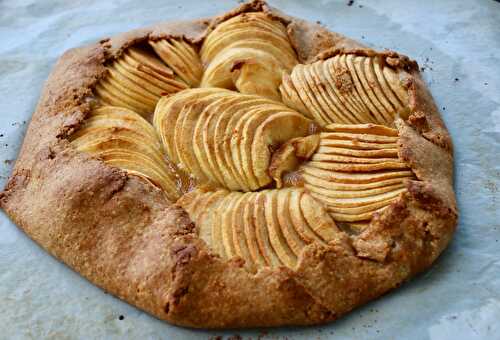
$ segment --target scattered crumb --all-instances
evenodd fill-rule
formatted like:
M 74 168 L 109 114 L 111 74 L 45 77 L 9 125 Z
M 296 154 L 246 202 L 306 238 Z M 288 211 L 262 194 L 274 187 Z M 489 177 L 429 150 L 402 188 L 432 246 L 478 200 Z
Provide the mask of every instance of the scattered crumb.
M 442 107 L 442 110 L 445 111 L 446 109 L 446 107 Z
M 455 78 L 454 81 L 457 82 L 459 81 L 459 78 Z
M 350 0 L 347 2 L 347 6 L 352 6 L 354 4 L 354 0 Z
M 227 339 L 230 340 L 242 340 L 242 337 L 238 334 L 236 334 L 231 336 Z
M 316 23 L 317 24 L 321 25 L 322 24 L 320 20 L 317 20 Z
M 488 84 L 488 82 L 485 82 L 484 85 L 487 86 Z
M 363 8 L 363 5 L 358 5 L 359 8 Z
M 0 134 L 0 137 L 4 137 L 4 134 Z
M 4 163 L 8 165 L 12 164 L 12 163 L 15 161 L 11 159 L 8 159 L 4 160 Z
M 117 318 L 120 320 L 124 320 L 125 317 L 122 315 L 121 315 Z

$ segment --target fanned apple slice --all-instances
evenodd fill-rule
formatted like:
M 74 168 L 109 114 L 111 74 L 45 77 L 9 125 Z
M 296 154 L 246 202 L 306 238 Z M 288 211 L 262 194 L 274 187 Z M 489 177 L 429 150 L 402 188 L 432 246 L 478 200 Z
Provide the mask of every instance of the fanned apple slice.
M 288 207 L 291 219 L 293 223 L 294 227 L 298 234 L 306 244 L 317 242 L 323 245 L 327 244 L 324 239 L 312 229 L 305 219 L 301 211 L 301 197 L 304 193 L 304 190 L 300 189 L 294 189 L 289 191 L 289 207 Z
M 304 70 L 305 66 L 299 63 L 293 70 L 291 77 L 295 84 L 295 86 L 299 91 L 299 95 L 302 101 L 308 108 L 311 114 L 320 125 L 325 125 L 331 122 L 328 119 L 324 114 L 321 109 L 317 101 L 316 96 L 312 92 L 306 79 L 304 75 Z
M 359 101 L 363 103 L 366 108 L 367 108 L 377 124 L 384 124 L 386 123 L 382 113 L 380 110 L 381 107 L 376 98 L 370 96 L 362 85 L 361 80 L 362 74 L 357 73 L 355 65 L 355 60 L 359 58 L 352 54 L 346 54 L 345 57 L 345 62 L 351 74 L 358 97 L 357 97 Z
M 280 100 L 279 88 L 282 72 L 289 72 L 294 65 L 298 63 L 296 54 L 291 45 L 285 27 L 282 23 L 263 13 L 243 13 L 221 23 L 211 32 L 207 36 L 200 51 L 201 60 L 206 67 L 201 83 L 201 87 L 218 87 L 238 90 L 242 93 L 259 95 L 276 100 Z
M 235 42 L 253 38 L 259 38 L 265 41 L 269 41 L 284 50 L 288 50 L 293 55 L 293 50 L 289 42 L 285 26 L 279 22 L 262 13 L 246 13 L 234 17 L 218 25 L 206 38 L 200 52 L 202 59 L 204 63 L 214 58 L 220 51 L 229 47 Z
M 202 182 L 207 182 L 207 179 L 205 175 L 201 170 L 194 153 L 192 142 L 192 135 L 191 131 L 187 131 L 192 127 L 192 121 L 198 117 L 202 109 L 202 103 L 190 103 L 182 108 L 177 118 L 176 123 L 174 126 L 174 134 L 173 143 L 176 151 L 175 152 L 178 158 L 178 166 L 194 176 Z M 196 116 L 193 120 L 192 116 Z
M 388 144 L 393 143 L 397 143 L 398 137 L 393 136 L 381 135 L 377 135 L 369 133 L 361 133 L 339 132 L 325 132 L 321 134 L 321 139 L 333 139 L 350 140 L 355 142 L 378 143 L 383 143 Z
M 203 111 L 197 120 L 193 135 L 193 149 L 203 171 L 210 180 L 223 186 L 227 187 L 223 176 L 214 158 L 209 156 L 214 154 L 214 148 L 213 141 L 208 137 L 213 135 L 214 122 L 218 114 L 228 106 L 232 105 L 237 102 L 240 98 L 228 97 L 222 97 L 212 102 L 204 107 Z
M 250 267 L 255 265 L 249 248 L 247 239 L 248 237 L 245 231 L 245 207 L 247 203 L 252 197 L 253 193 L 249 192 L 243 194 L 238 198 L 234 204 L 233 208 L 232 217 L 232 237 L 234 245 L 234 248 L 236 255 L 241 257 L 247 262 Z
M 349 88 L 344 88 L 341 80 L 348 75 L 347 73 L 343 74 L 341 72 L 336 66 L 338 58 L 338 55 L 323 62 L 319 70 L 327 82 L 326 89 L 331 91 L 331 97 L 335 99 L 341 111 L 349 121 L 357 122 L 361 119 L 367 122 L 371 121 L 371 117 L 362 115 L 358 119 L 358 108 L 349 100 L 344 100 L 343 95 Z
M 220 216 L 222 239 L 225 252 L 228 258 L 231 258 L 237 256 L 235 247 L 235 243 L 233 239 L 233 230 L 234 226 L 233 221 L 234 206 L 238 201 L 241 198 L 242 194 L 238 192 L 232 192 L 221 204 L 218 209 Z
M 336 115 L 336 108 L 333 103 L 329 98 L 325 87 L 320 88 L 321 80 L 315 72 L 315 64 L 310 64 L 302 70 L 303 76 L 311 92 L 309 93 L 313 96 L 317 103 L 317 108 L 319 112 L 324 118 L 327 123 L 332 122 L 352 123 L 352 121 L 347 120 L 344 115 Z
M 227 49 L 218 54 L 210 63 L 206 69 L 201 84 L 202 87 L 217 87 L 231 89 L 236 89 L 242 93 L 259 95 L 276 100 L 280 99 L 278 88 L 281 81 L 281 74 L 286 70 L 280 60 L 268 52 L 254 48 L 242 48 L 240 47 Z
M 370 114 L 369 110 L 360 99 L 355 86 L 353 77 L 346 63 L 346 54 L 342 54 L 334 57 L 332 63 L 335 68 L 332 69 L 336 86 L 340 94 L 342 100 L 351 104 L 354 109 L 354 113 L 357 118 L 359 123 L 375 123 L 374 117 Z
M 402 85 L 401 80 L 401 76 L 404 76 L 404 73 L 401 75 L 389 67 L 383 67 L 382 73 L 386 81 L 389 86 L 399 99 L 403 103 L 409 103 L 409 96 L 407 91 Z
M 233 157 L 240 165 L 241 171 L 250 187 L 254 190 L 262 186 L 262 183 L 258 180 L 257 176 L 254 172 L 253 166 L 252 147 L 257 129 L 267 118 L 276 113 L 290 111 L 285 107 L 272 102 L 268 102 L 257 106 L 248 114 L 238 123 L 237 129 L 240 135 L 232 137 L 231 144 L 233 151 Z M 270 165 L 270 159 L 267 167 L 268 169 Z M 270 182 L 270 177 L 266 184 Z
M 320 147 L 333 147 L 346 148 L 354 150 L 382 150 L 397 149 L 398 147 L 397 143 L 368 143 L 356 141 L 354 144 L 351 140 L 332 139 L 321 139 L 320 143 Z
M 318 148 L 320 139 L 319 134 L 315 134 L 304 137 L 300 137 L 292 139 L 281 145 L 279 149 L 273 153 L 271 161 L 268 170 L 269 175 L 274 179 L 277 188 L 281 188 L 284 184 L 283 177 L 284 177 L 297 170 L 300 164 L 305 160 L 309 160 Z
M 279 88 L 282 98 L 283 103 L 287 106 L 298 111 L 303 114 L 307 117 L 313 119 L 313 115 L 309 111 L 299 95 L 299 90 L 295 86 L 289 74 L 283 72 L 282 77 L 282 82 Z
M 391 103 L 383 93 L 382 87 L 377 78 L 374 71 L 373 67 L 373 63 L 374 57 L 366 57 L 358 64 L 356 64 L 357 70 L 359 73 L 363 75 L 363 85 L 367 92 L 371 92 L 380 103 L 384 107 L 382 112 L 387 123 L 391 123 L 393 121 L 393 117 L 396 116 L 397 112 L 396 108 Z
M 253 219 L 255 224 L 257 241 L 259 246 L 260 252 L 266 260 L 268 266 L 273 267 L 278 267 L 285 263 L 283 263 L 274 250 L 273 246 L 271 245 L 270 236 L 268 230 L 268 223 L 266 214 L 266 194 L 262 191 L 256 193 L 254 202 L 254 206 Z
M 248 247 L 249 252 L 253 262 L 258 266 L 267 266 L 268 263 L 261 250 L 259 244 L 258 238 L 257 221 L 254 217 L 256 193 L 249 193 L 246 199 L 243 203 L 244 204 L 243 219 L 243 228 Z
M 297 258 L 290 247 L 285 238 L 278 219 L 277 212 L 277 190 L 267 190 L 263 192 L 265 208 L 264 207 L 268 234 L 270 242 L 274 251 L 280 259 L 283 264 L 291 268 L 295 266 L 297 262 Z
M 290 195 L 290 191 L 295 189 L 284 189 L 282 190 L 276 190 L 276 197 L 277 201 L 276 206 L 276 213 L 281 230 L 286 241 L 293 252 L 298 258 L 303 249 L 307 244 L 300 236 L 297 231 L 294 227 L 292 219 L 290 215 L 289 207 L 290 201 L 289 199 Z
M 187 42 L 181 39 L 159 39 L 161 40 L 154 41 L 150 40 L 149 43 L 161 59 L 185 82 L 194 88 L 199 85 L 203 72 L 203 67 L 199 56 L 194 48 Z
M 196 225 L 199 220 L 198 217 L 202 210 L 201 210 L 200 206 L 206 203 L 208 201 L 204 199 L 213 193 L 199 189 L 197 189 L 183 195 L 178 199 L 176 203 L 184 209 L 188 214 L 191 219 Z
M 245 105 L 240 104 L 233 106 L 233 111 L 232 115 L 229 119 L 226 128 L 223 142 L 221 146 L 224 153 L 225 161 L 228 165 L 244 191 L 254 190 L 259 188 L 259 186 L 253 185 L 248 179 L 249 174 L 245 172 L 245 170 L 242 165 L 242 161 L 240 156 L 239 147 L 240 140 L 246 137 L 245 133 L 241 125 L 243 121 L 250 119 L 258 112 L 261 107 L 265 107 L 273 102 L 268 100 L 254 96 L 248 96 L 249 101 L 247 101 Z
M 337 122 L 356 123 L 357 121 L 349 112 L 339 100 L 337 96 L 329 84 L 328 81 L 323 73 L 324 69 L 323 66 L 324 62 L 318 61 L 310 65 L 308 72 L 311 78 L 311 82 L 314 87 L 316 92 L 322 97 L 324 102 L 326 105 L 324 109 L 331 122 Z
M 248 109 L 252 108 L 253 106 L 266 101 L 266 99 L 253 96 L 247 96 L 235 93 L 234 96 L 239 96 L 241 100 L 220 113 L 214 127 L 214 137 L 215 155 L 217 163 L 226 179 L 228 186 L 234 190 L 238 190 L 242 189 L 248 191 L 249 189 L 244 179 L 242 174 L 238 172 L 231 154 L 230 142 L 234 131 L 234 126 L 241 115 L 245 115 Z
M 347 172 L 368 172 L 384 170 L 398 170 L 407 169 L 407 165 L 400 161 L 390 161 L 381 163 L 373 164 L 358 164 L 338 163 L 319 161 L 311 161 L 309 164 L 310 166 L 325 170 Z
M 222 234 L 213 235 L 214 229 L 213 231 L 214 224 L 219 222 L 221 222 L 215 219 L 218 218 L 217 209 L 220 204 L 230 193 L 228 190 L 205 191 L 204 189 L 198 189 L 183 195 L 177 202 L 177 204 L 186 210 L 190 217 L 196 225 L 199 237 L 205 241 L 209 247 L 213 249 L 218 255 L 225 254 L 222 248 Z M 220 228 L 216 230 L 220 232 Z
M 213 179 L 213 174 L 204 172 L 201 163 L 202 160 L 197 158 L 194 146 L 195 142 L 194 137 L 194 131 L 196 124 L 199 119 L 201 114 L 206 106 L 221 99 L 228 98 L 229 94 L 225 91 L 221 91 L 220 93 L 214 93 L 198 100 L 195 102 L 190 102 L 183 107 L 177 118 L 174 135 L 174 141 L 175 149 L 182 167 L 186 167 L 188 171 L 196 177 L 199 182 L 206 183 Z
M 229 194 L 229 192 L 225 190 L 218 190 L 213 192 L 200 203 L 198 209 L 200 214 L 196 215 L 197 219 L 195 223 L 198 225 L 198 234 L 210 247 L 213 243 L 212 236 L 212 229 L 211 227 L 213 215 L 212 211 L 217 208 L 215 207 L 223 198 Z M 198 202 L 195 202 L 196 205 Z
M 311 130 L 311 121 L 306 118 L 302 115 L 294 112 L 281 112 L 272 115 L 262 122 L 255 131 L 255 136 L 252 143 L 252 150 L 251 154 L 252 160 L 252 168 L 255 175 L 261 186 L 267 185 L 270 180 L 267 170 L 270 164 L 271 158 L 271 153 L 270 148 L 275 148 L 281 144 L 293 138 L 305 136 L 309 134 Z
M 231 48 L 237 49 L 244 48 L 251 48 L 265 52 L 277 58 L 281 61 L 283 67 L 289 72 L 297 63 L 297 59 L 295 53 L 291 50 L 282 48 L 282 46 L 274 45 L 260 39 L 248 37 L 249 38 L 231 43 Z
M 156 134 L 150 124 L 137 113 L 120 107 L 105 107 L 97 108 L 91 112 L 90 117 L 81 129 L 71 136 L 71 144 L 77 149 L 94 155 L 101 158 L 104 162 L 121 168 L 129 172 L 147 179 L 164 190 L 169 198 L 175 200 L 179 194 L 176 176 L 170 169 L 163 155 L 163 150 Z
M 334 221 L 330 216 L 323 205 L 318 203 L 310 194 L 304 192 L 300 198 L 300 209 L 301 213 L 311 229 L 323 239 L 327 242 L 335 239 L 339 231 Z
M 405 183 L 403 182 L 407 179 L 412 177 L 411 176 L 381 180 L 363 184 L 364 183 L 341 183 L 333 181 L 327 178 L 316 177 L 316 176 L 304 171 L 301 173 L 305 183 L 305 186 L 310 185 L 321 188 L 325 190 L 334 191 L 358 191 L 371 189 L 388 186 Z
M 121 57 L 114 61 L 111 65 L 107 66 L 108 71 L 108 75 L 96 85 L 96 93 L 103 103 L 129 108 L 142 115 L 147 116 L 153 113 L 156 103 L 159 99 L 162 93 L 174 93 L 189 87 L 182 81 L 175 79 L 175 75 L 169 67 L 164 64 L 152 53 L 150 53 L 143 49 L 135 47 L 131 47 L 126 50 Z
M 283 66 L 283 62 L 279 59 L 267 52 L 255 49 L 253 49 L 254 53 L 248 53 L 244 59 L 235 60 L 232 65 L 231 70 L 231 76 L 235 87 L 240 93 L 257 95 L 277 101 L 281 99 L 279 92 L 279 86 L 281 82 L 281 74 L 287 71 Z
M 326 180 L 338 183 L 344 183 L 357 184 L 372 183 L 384 180 L 396 178 L 410 178 L 414 176 L 411 170 L 387 171 L 368 173 L 354 173 L 324 170 L 319 168 L 316 168 L 307 163 L 301 167 L 301 171 L 305 174 L 310 174 L 310 175 L 326 179 Z
M 350 156 L 364 158 L 369 158 L 386 157 L 397 158 L 398 154 L 398 149 L 394 148 L 388 149 L 362 150 L 336 147 L 325 146 L 321 146 L 317 150 L 318 154 L 333 154 L 337 155 Z
M 326 132 L 320 134 L 319 147 L 309 161 L 299 167 L 304 188 L 318 201 L 326 205 L 329 212 L 335 220 L 345 222 L 353 222 L 369 220 L 374 213 L 386 207 L 400 196 L 406 189 L 406 181 L 414 179 L 414 175 L 407 165 L 399 159 L 397 146 L 398 142 L 398 131 L 387 126 L 368 124 L 349 125 L 337 124 L 332 124 L 325 127 Z M 334 141 L 333 145 L 323 142 L 327 140 Z
M 406 102 L 401 102 L 397 95 L 393 92 L 383 73 L 382 58 L 378 57 L 374 58 L 371 58 L 371 63 L 370 65 L 376 77 L 378 83 L 379 83 L 383 93 L 387 98 L 391 104 L 395 107 L 396 112 L 403 116 L 401 113 L 406 110 L 408 103 Z
M 178 163 L 179 159 L 176 150 L 174 141 L 175 127 L 179 113 L 185 105 L 196 102 L 208 96 L 214 95 L 218 96 L 224 93 L 226 91 L 221 89 L 203 88 L 205 89 L 189 89 L 168 97 L 162 97 L 159 101 L 154 112 L 153 123 L 164 145 L 166 153 L 172 162 Z
M 352 197 L 344 198 L 346 197 L 338 198 L 339 197 L 334 198 L 326 196 L 316 192 L 311 192 L 311 196 L 315 197 L 324 202 L 328 205 L 333 205 L 341 207 L 356 207 L 370 204 L 387 200 L 387 199 L 399 196 L 399 193 L 403 192 L 407 189 L 399 187 L 388 192 L 373 195 L 365 197 Z

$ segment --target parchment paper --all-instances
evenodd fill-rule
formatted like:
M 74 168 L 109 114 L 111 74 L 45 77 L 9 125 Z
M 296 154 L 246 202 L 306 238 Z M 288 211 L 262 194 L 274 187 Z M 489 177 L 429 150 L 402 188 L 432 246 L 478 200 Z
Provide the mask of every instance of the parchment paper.
M 442 112 L 455 144 L 456 188 L 461 215 L 459 227 L 452 244 L 429 271 L 392 293 L 327 326 L 319 327 L 240 331 L 198 331 L 170 326 L 108 295 L 47 254 L 11 223 L 5 215 L 0 214 L 0 339 L 206 339 L 211 337 L 239 335 L 243 338 L 327 339 L 500 339 L 500 147 L 500 3 L 492 0 L 348 1 L 271 1 L 271 4 L 291 14 L 322 23 L 331 29 L 363 41 L 372 47 L 395 49 L 416 59 L 424 69 L 424 75 Z M 159 1 L 147 0 L 92 1 L 62 0 L 0 0 L 0 187 L 4 186 L 43 84 L 58 56 L 66 50 L 113 34 L 156 22 L 182 18 L 196 18 L 219 13 L 235 6 L 236 1 L 196 0 Z

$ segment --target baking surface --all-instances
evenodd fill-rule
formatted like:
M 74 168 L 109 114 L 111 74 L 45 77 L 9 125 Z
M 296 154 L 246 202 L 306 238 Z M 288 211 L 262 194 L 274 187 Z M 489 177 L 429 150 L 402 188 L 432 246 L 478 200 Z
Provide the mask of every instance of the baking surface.
M 124 339 L 205 339 L 216 336 L 249 338 L 326 339 L 500 339 L 500 113 L 500 3 L 492 0 L 458 1 L 448 0 L 392 1 L 332 1 L 270 0 L 270 4 L 290 14 L 313 21 L 319 21 L 330 29 L 347 35 L 377 49 L 394 49 L 417 60 L 447 124 L 455 145 L 455 185 L 460 213 L 460 221 L 454 241 L 431 269 L 392 293 L 355 311 L 338 321 L 321 327 L 217 331 L 197 331 L 168 325 L 105 293 L 47 254 L 13 225 L 4 214 L 0 214 L 0 339 Z M 118 1 L 0 0 L 0 186 L 4 187 L 43 84 L 56 60 L 67 49 L 95 41 L 107 36 L 160 21 L 214 15 L 236 6 L 236 1 L 185 1 L 122 0 Z

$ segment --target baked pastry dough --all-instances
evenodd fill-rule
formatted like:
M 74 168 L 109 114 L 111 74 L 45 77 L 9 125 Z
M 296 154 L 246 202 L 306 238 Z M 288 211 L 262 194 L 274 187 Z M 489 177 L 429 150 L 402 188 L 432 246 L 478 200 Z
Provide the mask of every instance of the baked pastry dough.
M 0 197 L 2 208 L 36 242 L 98 286 L 164 320 L 189 327 L 220 328 L 318 324 L 328 322 L 389 291 L 430 266 L 450 241 L 458 219 L 452 180 L 452 143 L 437 109 L 420 76 L 416 62 L 394 52 L 378 52 L 324 28 L 284 14 L 257 0 L 212 19 L 167 23 L 127 33 L 64 53 L 50 76 L 28 130 L 13 173 Z

